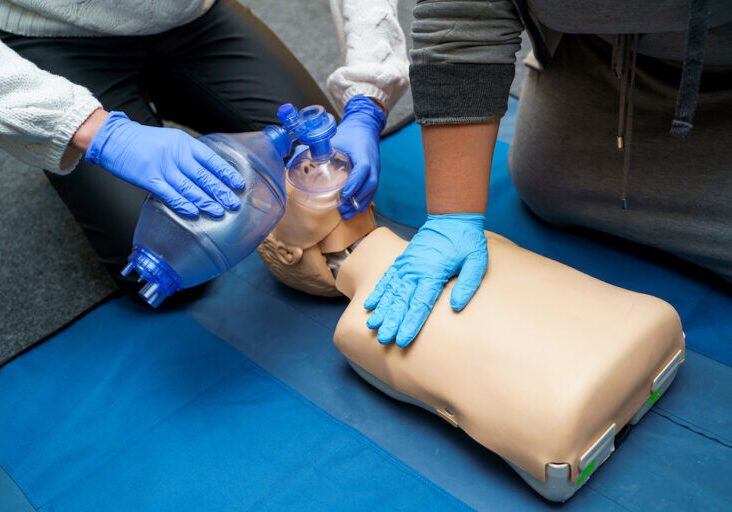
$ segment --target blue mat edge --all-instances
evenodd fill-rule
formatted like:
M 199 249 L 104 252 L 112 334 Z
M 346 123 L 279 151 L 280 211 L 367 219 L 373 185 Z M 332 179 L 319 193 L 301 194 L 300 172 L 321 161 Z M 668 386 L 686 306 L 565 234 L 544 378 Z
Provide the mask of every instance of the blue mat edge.
M 24 492 L 16 482 L 4 468 L 8 466 L 0 456 L 0 510 L 7 512 L 37 512 Z

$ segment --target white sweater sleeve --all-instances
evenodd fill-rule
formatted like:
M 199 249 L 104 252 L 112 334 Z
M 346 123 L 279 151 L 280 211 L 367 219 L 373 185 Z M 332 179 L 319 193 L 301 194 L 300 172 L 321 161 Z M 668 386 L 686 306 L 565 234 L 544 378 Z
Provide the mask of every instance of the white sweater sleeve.
M 72 137 L 78 128 L 100 104 L 88 90 L 61 77 L 42 70 L 0 42 L 0 148 L 27 164 L 60 174 L 72 172 L 82 154 L 68 145 Z
M 408 87 L 409 65 L 406 51 L 405 36 L 398 22 L 397 9 L 398 0 L 330 0 L 331 9 L 340 45 L 344 65 L 334 71 L 327 80 L 327 87 L 341 111 L 346 103 L 354 96 L 362 95 L 376 99 L 390 110 Z

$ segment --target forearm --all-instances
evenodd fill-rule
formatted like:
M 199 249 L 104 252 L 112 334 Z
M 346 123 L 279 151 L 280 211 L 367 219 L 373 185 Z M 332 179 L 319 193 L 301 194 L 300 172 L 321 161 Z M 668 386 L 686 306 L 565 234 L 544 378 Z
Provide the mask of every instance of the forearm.
M 520 47 L 521 22 L 511 0 L 465 0 L 458 2 L 447 0 L 419 1 L 414 10 L 412 64 L 410 70 L 415 116 L 422 129 L 426 178 L 427 208 L 430 214 L 467 213 L 484 213 L 487 202 L 491 163 L 500 120 L 506 110 L 510 85 L 513 77 L 515 54 Z
M 71 138 L 80 126 L 100 105 L 88 90 L 61 77 L 42 70 L 0 42 L 0 129 L 0 147 L 20 160 L 52 172 L 64 174 L 71 171 L 81 155 L 70 143 Z
M 427 211 L 431 214 L 472 213 L 484 213 L 487 204 L 492 159 L 499 126 L 499 120 L 487 123 L 448 125 L 431 125 L 422 127 L 422 136 L 425 159 L 425 170 L 427 205 Z
M 109 112 L 101 108 L 98 108 L 81 125 L 74 134 L 69 144 L 72 147 L 85 154 L 94 136 L 104 122 Z

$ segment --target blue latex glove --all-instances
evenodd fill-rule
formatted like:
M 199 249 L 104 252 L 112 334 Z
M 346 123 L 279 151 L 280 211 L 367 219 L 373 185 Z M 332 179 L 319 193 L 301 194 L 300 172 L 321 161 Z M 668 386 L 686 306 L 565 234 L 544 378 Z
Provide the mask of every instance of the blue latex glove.
M 428 215 L 428 219 L 415 235 L 407 247 L 386 272 L 364 303 L 364 307 L 373 311 L 366 322 L 370 329 L 378 329 L 377 340 L 385 344 L 396 338 L 397 346 L 406 347 L 418 334 L 447 282 L 452 276 L 459 275 L 452 290 L 450 303 L 453 310 L 460 311 L 466 306 L 480 285 L 488 263 L 487 242 L 483 230 L 484 215 L 480 214 L 450 214 L 446 215 Z
M 214 217 L 224 216 L 222 205 L 228 209 L 237 210 L 242 203 L 229 187 L 240 191 L 245 185 L 244 179 L 235 169 L 204 144 L 178 129 L 145 126 L 130 120 L 123 112 L 110 112 L 90 143 L 85 156 L 88 162 L 101 166 L 116 176 L 153 193 L 179 214 L 191 217 L 199 215 L 199 209 Z
M 331 142 L 334 148 L 348 156 L 351 160 L 354 166 L 341 192 L 342 203 L 339 207 L 339 211 L 346 220 L 365 210 L 370 206 L 377 189 L 380 170 L 380 155 L 379 144 L 380 134 L 386 123 L 386 118 L 378 106 L 371 100 L 364 96 L 355 96 L 346 105 L 344 109 L 344 115 Z M 297 146 L 294 156 L 305 150 L 307 146 Z
M 344 109 L 344 115 L 332 141 L 334 147 L 351 158 L 354 166 L 344 187 L 341 194 L 342 200 L 339 210 L 345 220 L 365 210 L 370 206 L 377 189 L 380 170 L 380 153 L 379 144 L 380 134 L 386 123 L 386 119 L 380 108 L 369 98 L 362 96 L 356 96 L 347 103 Z

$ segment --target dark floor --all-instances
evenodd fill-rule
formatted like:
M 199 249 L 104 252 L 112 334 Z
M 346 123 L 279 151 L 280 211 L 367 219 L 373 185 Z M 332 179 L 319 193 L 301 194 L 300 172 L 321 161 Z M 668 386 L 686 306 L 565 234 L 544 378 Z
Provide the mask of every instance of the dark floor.
M 114 291 L 115 286 L 104 268 L 96 262 L 93 251 L 80 229 L 41 171 L 29 168 L 0 152 L 0 260 L 0 364 L 18 352 L 61 327 Z

